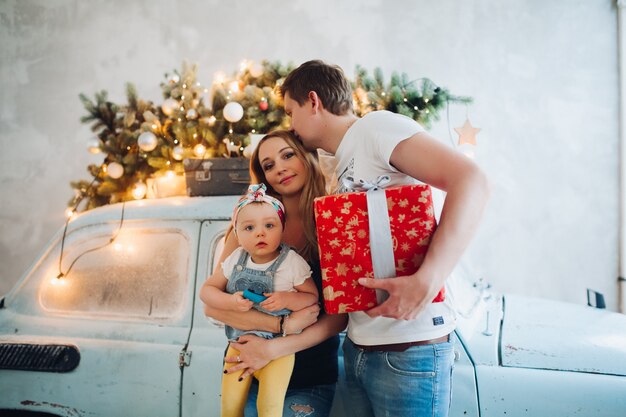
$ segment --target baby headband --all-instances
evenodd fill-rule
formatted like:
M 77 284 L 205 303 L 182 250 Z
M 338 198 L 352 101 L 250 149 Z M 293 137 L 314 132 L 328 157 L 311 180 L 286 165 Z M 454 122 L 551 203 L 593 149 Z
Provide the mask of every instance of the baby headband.
M 259 202 L 263 202 L 268 203 L 276 210 L 283 227 L 285 223 L 285 210 L 283 204 L 277 199 L 265 193 L 267 188 L 264 183 L 250 185 L 246 194 L 241 197 L 235 207 L 233 214 L 233 225 L 236 225 L 238 214 L 241 209 L 250 203 Z

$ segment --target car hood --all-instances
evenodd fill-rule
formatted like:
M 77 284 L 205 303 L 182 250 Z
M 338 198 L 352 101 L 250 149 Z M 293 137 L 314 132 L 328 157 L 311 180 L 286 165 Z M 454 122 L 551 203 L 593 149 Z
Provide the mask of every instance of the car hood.
M 529 298 L 518 296 L 505 296 L 504 315 L 500 345 L 500 350 L 503 366 L 620 375 L 626 375 L 626 315 L 590 307 L 547 300 Z

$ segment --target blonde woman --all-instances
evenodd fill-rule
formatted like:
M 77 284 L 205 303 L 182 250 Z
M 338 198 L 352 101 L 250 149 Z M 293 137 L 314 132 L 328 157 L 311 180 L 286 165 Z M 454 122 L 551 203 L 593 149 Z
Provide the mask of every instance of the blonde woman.
M 251 335 L 240 336 L 238 343 L 231 344 L 239 353 L 237 357 L 227 356 L 224 361 L 234 364 L 227 369 L 229 373 L 242 372 L 241 377 L 245 379 L 271 361 L 296 352 L 294 369 L 287 392 L 284 405 L 283 416 L 295 416 L 307 412 L 310 417 L 328 416 L 333 401 L 338 372 L 337 367 L 338 332 L 345 328 L 347 318 L 343 315 L 325 315 L 317 305 L 292 313 L 285 321 L 256 311 L 238 312 L 223 310 L 216 307 L 203 288 L 201 295 L 207 315 L 238 329 L 253 329 L 286 334 L 291 336 L 269 340 Z M 325 194 L 324 179 L 315 156 L 304 149 L 293 133 L 286 131 L 274 131 L 265 136 L 260 142 L 252 155 L 250 169 L 253 183 L 266 183 L 268 194 L 280 199 L 285 208 L 286 218 L 282 241 L 295 249 L 311 266 L 313 279 L 321 295 L 321 280 L 313 211 L 313 199 Z M 219 264 L 239 246 L 236 235 L 229 232 Z M 253 384 L 246 408 L 246 417 L 256 416 L 255 402 L 258 387 Z

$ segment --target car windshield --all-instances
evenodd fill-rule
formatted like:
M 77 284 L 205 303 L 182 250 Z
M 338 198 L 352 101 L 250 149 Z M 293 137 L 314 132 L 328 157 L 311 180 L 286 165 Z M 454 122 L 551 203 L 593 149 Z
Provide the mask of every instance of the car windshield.
M 101 224 L 86 226 L 72 231 L 67 237 L 63 245 L 60 238 L 35 266 L 11 298 L 12 306 L 20 311 L 31 312 L 41 309 L 53 313 L 99 316 L 111 316 L 140 319 L 170 319 L 178 316 L 187 293 L 187 283 L 189 279 L 190 257 L 193 241 L 185 224 L 167 224 L 129 221 L 120 232 L 117 224 Z M 61 258 L 60 246 L 64 250 Z

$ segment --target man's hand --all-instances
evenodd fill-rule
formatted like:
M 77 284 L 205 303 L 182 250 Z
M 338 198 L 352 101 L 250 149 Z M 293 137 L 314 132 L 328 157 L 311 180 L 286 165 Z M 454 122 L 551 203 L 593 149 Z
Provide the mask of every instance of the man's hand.
M 408 320 L 415 319 L 436 296 L 440 289 L 433 285 L 434 280 L 420 276 L 419 271 L 414 275 L 383 279 L 360 278 L 358 282 L 365 287 L 375 289 L 381 289 L 389 292 L 389 298 L 384 302 L 378 306 L 371 309 L 365 312 L 371 317 L 381 316 L 395 319 Z
M 239 291 L 232 295 L 234 310 L 243 312 L 248 311 L 252 308 L 253 304 L 253 302 L 243 297 L 243 292 Z

